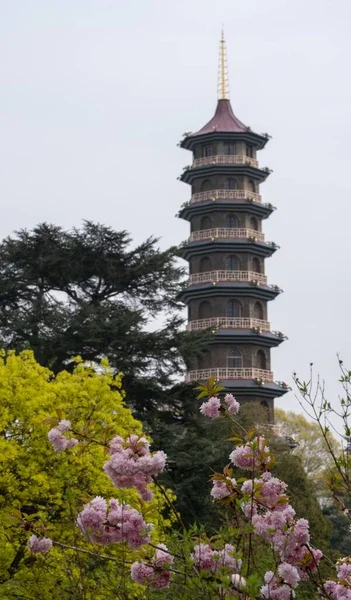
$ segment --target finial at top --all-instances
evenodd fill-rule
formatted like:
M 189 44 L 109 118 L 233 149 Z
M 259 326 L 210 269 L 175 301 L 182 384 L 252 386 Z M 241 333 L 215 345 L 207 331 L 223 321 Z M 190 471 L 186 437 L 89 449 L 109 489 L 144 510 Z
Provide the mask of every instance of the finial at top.
M 224 32 L 222 28 L 220 44 L 219 60 L 218 79 L 218 99 L 229 99 L 229 81 L 228 76 L 227 53 L 226 44 L 224 36 Z

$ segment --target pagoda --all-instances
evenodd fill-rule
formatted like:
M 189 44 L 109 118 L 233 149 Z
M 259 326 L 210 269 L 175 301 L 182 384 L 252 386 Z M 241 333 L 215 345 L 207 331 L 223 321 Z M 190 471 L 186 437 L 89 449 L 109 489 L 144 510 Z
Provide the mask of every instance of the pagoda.
M 189 264 L 189 277 L 186 288 L 181 292 L 181 300 L 188 306 L 188 331 L 212 330 L 213 336 L 206 349 L 186 376 L 188 382 L 203 382 L 212 376 L 241 402 L 250 401 L 257 402 L 267 409 L 269 421 L 274 421 L 274 398 L 284 394 L 289 387 L 281 382 L 275 382 L 271 366 L 271 348 L 278 346 L 286 337 L 280 332 L 272 330 L 268 317 L 268 302 L 276 298 L 282 290 L 268 282 L 265 273 L 265 259 L 271 256 L 279 247 L 273 242 L 266 241 L 261 225 L 272 213 L 275 207 L 262 201 L 260 187 L 270 174 L 270 169 L 260 167 L 257 153 L 264 148 L 269 138 L 268 134 L 257 134 L 235 117 L 229 98 L 226 45 L 223 34 L 220 44 L 218 90 L 218 101 L 214 117 L 196 133 L 185 133 L 179 146 L 192 152 L 193 158 L 192 164 L 184 169 L 179 179 L 191 186 L 191 199 L 183 204 L 177 216 L 190 222 L 190 238 L 180 246 L 180 254 Z

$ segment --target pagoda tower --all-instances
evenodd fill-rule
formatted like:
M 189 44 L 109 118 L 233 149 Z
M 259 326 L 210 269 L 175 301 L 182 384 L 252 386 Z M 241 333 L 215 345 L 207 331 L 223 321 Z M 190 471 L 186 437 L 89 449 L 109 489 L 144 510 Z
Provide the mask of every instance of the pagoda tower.
M 269 421 L 274 421 L 274 398 L 284 394 L 289 387 L 281 382 L 275 382 L 271 367 L 271 348 L 279 345 L 286 337 L 280 332 L 272 331 L 268 318 L 268 302 L 276 298 L 282 289 L 269 283 L 265 274 L 265 260 L 279 248 L 274 242 L 266 242 L 262 227 L 263 220 L 269 217 L 274 209 L 273 205 L 262 202 L 260 187 L 272 171 L 259 165 L 258 152 L 264 148 L 269 138 L 268 134 L 257 134 L 239 120 L 233 112 L 229 98 L 226 44 L 222 33 L 220 48 L 217 108 L 213 117 L 204 127 L 195 133 L 186 133 L 179 145 L 193 153 L 193 163 L 184 169 L 179 179 L 191 186 L 191 200 L 184 203 L 177 216 L 190 222 L 191 229 L 190 238 L 180 246 L 181 256 L 189 262 L 189 278 L 186 287 L 181 294 L 181 299 L 188 307 L 188 331 L 211 329 L 214 335 L 208 346 L 186 376 L 187 382 L 202 382 L 213 376 L 241 402 L 254 401 L 268 409 Z

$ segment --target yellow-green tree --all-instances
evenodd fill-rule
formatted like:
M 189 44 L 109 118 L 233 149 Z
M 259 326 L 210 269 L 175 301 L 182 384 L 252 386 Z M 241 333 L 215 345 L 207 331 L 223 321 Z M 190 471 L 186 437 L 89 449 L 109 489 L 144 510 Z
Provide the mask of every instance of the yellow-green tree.
M 318 495 L 321 501 L 327 501 L 330 496 L 327 485 L 327 479 L 330 471 L 334 466 L 333 459 L 317 423 L 307 420 L 303 414 L 295 413 L 291 411 L 286 412 L 281 409 L 275 409 L 275 416 L 276 425 L 280 426 L 280 432 L 282 436 L 292 437 L 298 445 L 293 451 L 294 455 L 300 458 L 305 471 L 308 477 L 313 484 L 315 493 Z M 341 445 L 330 432 L 328 435 L 329 444 L 337 456 L 341 453 Z
M 98 373 L 78 362 L 72 374 L 64 371 L 55 377 L 49 370 L 39 365 L 30 350 L 17 355 L 13 353 L 2 354 L 0 364 L 0 599 L 47 600 L 103 600 L 138 597 L 138 588 L 132 589 L 122 574 L 121 564 L 130 561 L 132 557 L 120 544 L 98 550 L 82 537 L 76 525 L 77 513 L 91 497 L 98 495 L 123 499 L 143 513 L 145 520 L 156 523 L 155 539 L 160 538 L 167 523 L 159 520 L 163 501 L 157 494 L 150 503 L 142 503 L 136 491 L 128 490 L 116 490 L 101 468 L 106 459 L 104 444 L 85 442 L 66 452 L 54 453 L 47 437 L 49 427 L 44 422 L 48 416 L 57 414 L 61 418 L 70 419 L 73 427 L 80 431 L 86 431 L 88 439 L 107 440 L 118 434 L 124 436 L 133 433 L 142 434 L 142 424 L 134 419 L 130 410 L 124 406 L 120 378 L 114 379 L 107 365 L 103 365 Z M 26 546 L 30 534 L 45 535 L 66 546 L 80 547 L 84 552 L 57 546 L 45 556 L 32 556 Z

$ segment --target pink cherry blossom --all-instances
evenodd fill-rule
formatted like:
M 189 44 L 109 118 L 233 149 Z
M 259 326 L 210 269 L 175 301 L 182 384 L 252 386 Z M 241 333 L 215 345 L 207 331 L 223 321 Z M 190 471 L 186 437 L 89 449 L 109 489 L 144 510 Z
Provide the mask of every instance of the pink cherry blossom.
M 219 399 L 216 397 L 211 397 L 209 400 L 201 404 L 200 408 L 200 412 L 205 416 L 212 418 L 216 418 L 220 416 L 220 408 L 221 404 Z
M 31 535 L 28 541 L 28 547 L 30 551 L 34 554 L 46 553 L 47 552 L 52 548 L 53 544 L 52 540 L 50 538 L 46 538 L 44 537 L 40 539 L 35 535 Z
M 108 507 L 105 500 L 100 497 L 96 497 L 91 502 L 86 505 L 78 516 L 77 522 L 82 532 L 90 541 L 105 545 L 126 542 L 130 548 L 137 548 L 144 544 L 149 543 L 150 539 L 151 524 L 146 524 L 143 517 L 137 510 L 132 508 L 127 505 L 120 504 L 117 499 L 110 499 Z
M 48 433 L 48 438 L 50 442 L 53 446 L 55 452 L 61 452 L 67 449 L 67 448 L 71 448 L 78 444 L 78 440 L 74 438 L 69 438 L 62 434 L 68 432 L 71 426 L 70 421 L 66 420 L 61 420 L 57 426 L 51 429 Z
M 236 484 L 236 480 L 234 479 L 227 478 L 226 481 L 222 481 L 216 480 L 213 481 L 213 486 L 211 491 L 211 495 L 214 500 L 219 500 L 231 495 L 234 491 Z
M 193 562 L 198 568 L 208 570 L 213 573 L 217 572 L 219 568 L 226 568 L 236 572 L 240 571 L 242 565 L 242 561 L 236 559 L 233 555 L 234 551 L 234 547 L 228 544 L 226 544 L 222 550 L 212 550 L 209 544 L 199 544 L 194 547 L 192 555 Z
M 133 563 L 131 567 L 131 576 L 132 580 L 138 583 L 149 587 L 153 589 L 161 589 L 169 586 L 171 578 L 171 574 L 168 569 L 173 564 L 174 558 L 168 551 L 167 546 L 160 543 L 153 558 L 147 563 L 139 561 Z
M 228 405 L 227 410 L 230 415 L 234 415 L 238 413 L 240 409 L 240 403 L 236 400 L 232 394 L 226 394 L 224 398 L 225 403 Z
M 111 459 L 105 463 L 104 470 L 117 488 L 131 488 L 135 487 L 139 492 L 143 500 L 148 501 L 152 499 L 152 494 L 151 490 L 147 489 L 147 485 L 151 483 L 153 477 L 161 473 L 164 469 L 167 457 L 163 451 L 158 451 L 151 454 L 149 450 L 149 444 L 146 438 L 135 435 L 131 435 L 125 439 L 117 435 L 110 444 Z
M 288 563 L 284 562 L 279 565 L 278 569 L 278 573 L 282 580 L 293 588 L 295 588 L 299 582 L 300 578 L 298 571 L 296 567 Z
M 266 440 L 262 437 L 257 437 L 244 445 L 236 447 L 229 457 L 233 464 L 238 467 L 246 470 L 247 469 L 253 470 L 269 465 L 271 461 L 269 446 L 266 446 Z

